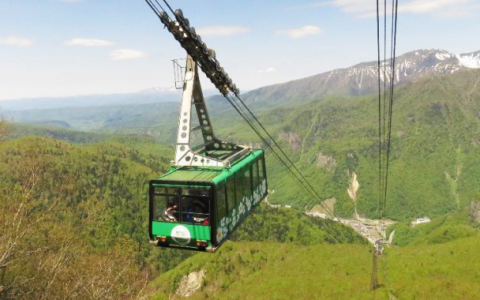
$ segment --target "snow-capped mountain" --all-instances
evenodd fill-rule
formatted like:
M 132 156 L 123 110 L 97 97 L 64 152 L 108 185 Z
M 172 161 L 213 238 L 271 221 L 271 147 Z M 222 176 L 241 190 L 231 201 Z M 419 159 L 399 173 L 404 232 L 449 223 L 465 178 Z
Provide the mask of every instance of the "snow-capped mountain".
M 173 87 L 156 87 L 145 89 L 140 91 L 139 94 L 147 95 L 158 94 L 181 94 L 181 90 L 177 89 L 176 88 L 172 86 Z
M 307 100 L 328 94 L 355 95 L 362 95 L 372 93 L 378 91 L 378 69 L 377 62 L 373 61 L 359 64 L 345 69 L 338 69 L 310 77 L 285 83 L 259 89 L 245 95 L 245 100 L 261 101 L 261 98 L 268 98 L 271 102 L 293 97 Z M 468 69 L 480 69 L 480 51 L 463 54 L 454 54 L 444 50 L 418 50 L 407 53 L 396 58 L 395 78 L 396 84 L 400 85 L 425 76 L 435 76 L 449 74 Z M 385 80 L 389 81 L 391 70 L 389 67 L 389 61 L 382 62 L 382 69 L 380 73 L 381 80 Z M 386 72 L 387 76 L 384 76 L 383 67 L 386 63 Z

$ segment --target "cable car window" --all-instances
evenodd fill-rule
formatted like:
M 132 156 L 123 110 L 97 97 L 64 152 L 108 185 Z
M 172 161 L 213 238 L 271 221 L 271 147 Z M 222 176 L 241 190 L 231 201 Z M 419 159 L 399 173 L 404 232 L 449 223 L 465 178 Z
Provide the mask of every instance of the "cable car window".
M 217 197 L 216 201 L 217 209 L 217 215 L 216 220 L 217 218 L 217 227 L 219 223 L 220 225 L 220 221 L 225 217 L 226 213 L 226 207 L 227 209 L 226 200 L 226 189 L 224 185 L 217 190 Z
M 189 195 L 199 197 L 209 197 L 209 190 L 201 189 L 189 189 L 185 188 L 183 189 L 182 190 L 182 195 Z
M 179 194 L 181 189 L 180 188 L 176 188 L 158 187 L 154 187 L 154 194 L 162 194 L 177 195 Z
M 244 193 L 244 188 L 245 190 L 244 183 L 244 173 L 242 172 L 236 174 L 235 179 L 236 198 L 236 202 L 237 204 L 243 199 Z
M 252 165 L 252 170 L 253 188 L 255 189 L 257 188 L 259 183 L 258 168 L 258 163 L 256 160 Z
M 155 195 L 153 200 L 154 210 L 154 221 L 176 222 L 180 221 L 179 220 L 179 216 L 180 212 L 179 207 L 179 197 L 174 195 Z
M 251 196 L 252 194 L 252 192 L 251 169 L 249 168 L 245 170 L 244 176 L 245 194 L 247 196 Z
M 188 223 L 206 225 L 210 225 L 210 220 L 209 197 L 209 191 L 202 189 L 183 189 L 182 192 L 181 203 L 181 207 L 182 223 Z
M 258 161 L 259 173 L 259 181 L 262 182 L 265 177 L 264 162 L 263 158 L 262 158 Z
M 167 192 L 167 188 L 165 187 L 155 187 L 154 189 L 154 193 L 157 194 L 166 194 Z
M 232 211 L 235 206 L 235 191 L 234 178 L 232 177 L 230 177 L 227 183 L 227 196 L 228 210 L 229 212 Z

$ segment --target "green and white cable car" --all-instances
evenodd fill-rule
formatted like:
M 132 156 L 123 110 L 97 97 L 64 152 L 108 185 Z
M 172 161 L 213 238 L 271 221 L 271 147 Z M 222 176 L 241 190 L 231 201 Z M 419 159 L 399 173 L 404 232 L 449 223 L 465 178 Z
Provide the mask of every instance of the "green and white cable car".
M 196 62 L 189 55 L 186 64 L 176 148 L 175 159 L 169 172 L 157 179 L 151 181 L 149 191 L 149 232 L 151 243 L 163 247 L 171 247 L 214 252 L 246 217 L 267 195 L 268 189 L 264 151 L 219 140 L 214 134 L 201 89 Z M 201 129 L 204 144 L 191 148 L 191 133 Z M 192 129 L 192 114 L 196 114 L 200 125 Z

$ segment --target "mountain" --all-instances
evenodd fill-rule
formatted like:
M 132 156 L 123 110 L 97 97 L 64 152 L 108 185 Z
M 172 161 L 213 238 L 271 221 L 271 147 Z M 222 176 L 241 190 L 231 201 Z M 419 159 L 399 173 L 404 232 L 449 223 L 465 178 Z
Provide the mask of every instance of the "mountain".
M 4 101 L 0 101 L 0 115 L 11 121 L 26 123 L 42 123 L 61 124 L 84 130 L 110 130 L 123 127 L 158 126 L 164 115 L 172 116 L 176 114 L 181 96 L 180 91 L 166 88 L 151 88 L 132 94 L 106 95 L 96 95 L 60 98 L 45 98 Z M 271 109 L 276 106 L 310 102 L 329 95 L 360 96 L 376 92 L 378 88 L 377 79 L 377 62 L 365 62 L 346 69 L 339 69 L 306 78 L 253 90 L 242 95 L 242 99 L 248 102 L 249 106 L 254 110 Z M 425 77 L 453 74 L 470 69 L 480 68 L 480 51 L 456 55 L 444 50 L 416 50 L 397 57 L 396 79 L 399 86 Z M 211 114 L 223 114 L 232 110 L 228 102 L 214 90 L 207 90 L 203 92 L 208 99 Z M 162 116 L 154 116 L 156 111 Z M 164 106 L 165 102 L 173 105 Z M 83 108 L 79 114 L 79 108 Z
M 292 102 L 293 100 L 303 102 L 308 101 L 331 94 L 355 96 L 373 93 L 378 91 L 378 70 L 377 61 L 363 63 L 344 69 L 338 69 L 310 77 L 262 88 L 249 92 L 243 96 L 244 100 L 255 103 L 266 101 L 272 103 Z M 480 51 L 457 55 L 444 50 L 418 50 L 407 53 L 396 58 L 395 80 L 398 86 L 420 78 L 450 74 L 469 69 L 480 69 Z M 387 66 L 387 81 L 391 71 L 388 61 L 383 61 L 382 66 Z M 380 80 L 384 80 L 382 71 Z
M 140 91 L 136 93 L 116 94 L 94 95 L 84 95 L 68 97 L 54 97 L 34 98 L 7 100 L 0 101 L 0 112 L 10 112 L 21 111 L 42 110 L 72 108 L 72 109 L 90 107 L 104 107 L 124 105 L 134 105 L 156 103 L 161 103 L 178 102 L 181 97 L 182 90 L 171 88 L 155 87 Z M 205 98 L 219 93 L 210 88 L 204 91 Z
M 51 126 L 64 127 L 70 127 L 77 130 L 92 131 L 104 130 L 105 131 L 114 131 L 119 129 L 130 130 L 127 127 L 138 130 L 144 127 L 163 125 L 167 127 L 174 124 L 177 117 L 176 113 L 179 109 L 178 98 L 177 102 L 153 103 L 141 103 L 126 105 L 93 106 L 85 107 L 69 107 L 49 109 L 36 109 L 0 112 L 0 116 L 3 116 L 7 120 L 13 122 L 33 124 L 46 124 Z

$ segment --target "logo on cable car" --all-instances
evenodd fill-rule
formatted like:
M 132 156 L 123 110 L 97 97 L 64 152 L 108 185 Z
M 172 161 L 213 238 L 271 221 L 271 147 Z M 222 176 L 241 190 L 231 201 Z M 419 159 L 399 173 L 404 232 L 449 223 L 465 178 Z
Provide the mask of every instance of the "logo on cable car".
M 187 245 L 190 241 L 191 240 L 191 236 L 189 231 L 189 229 L 182 225 L 178 225 L 173 228 L 171 232 L 171 236 L 174 241 L 180 245 Z

